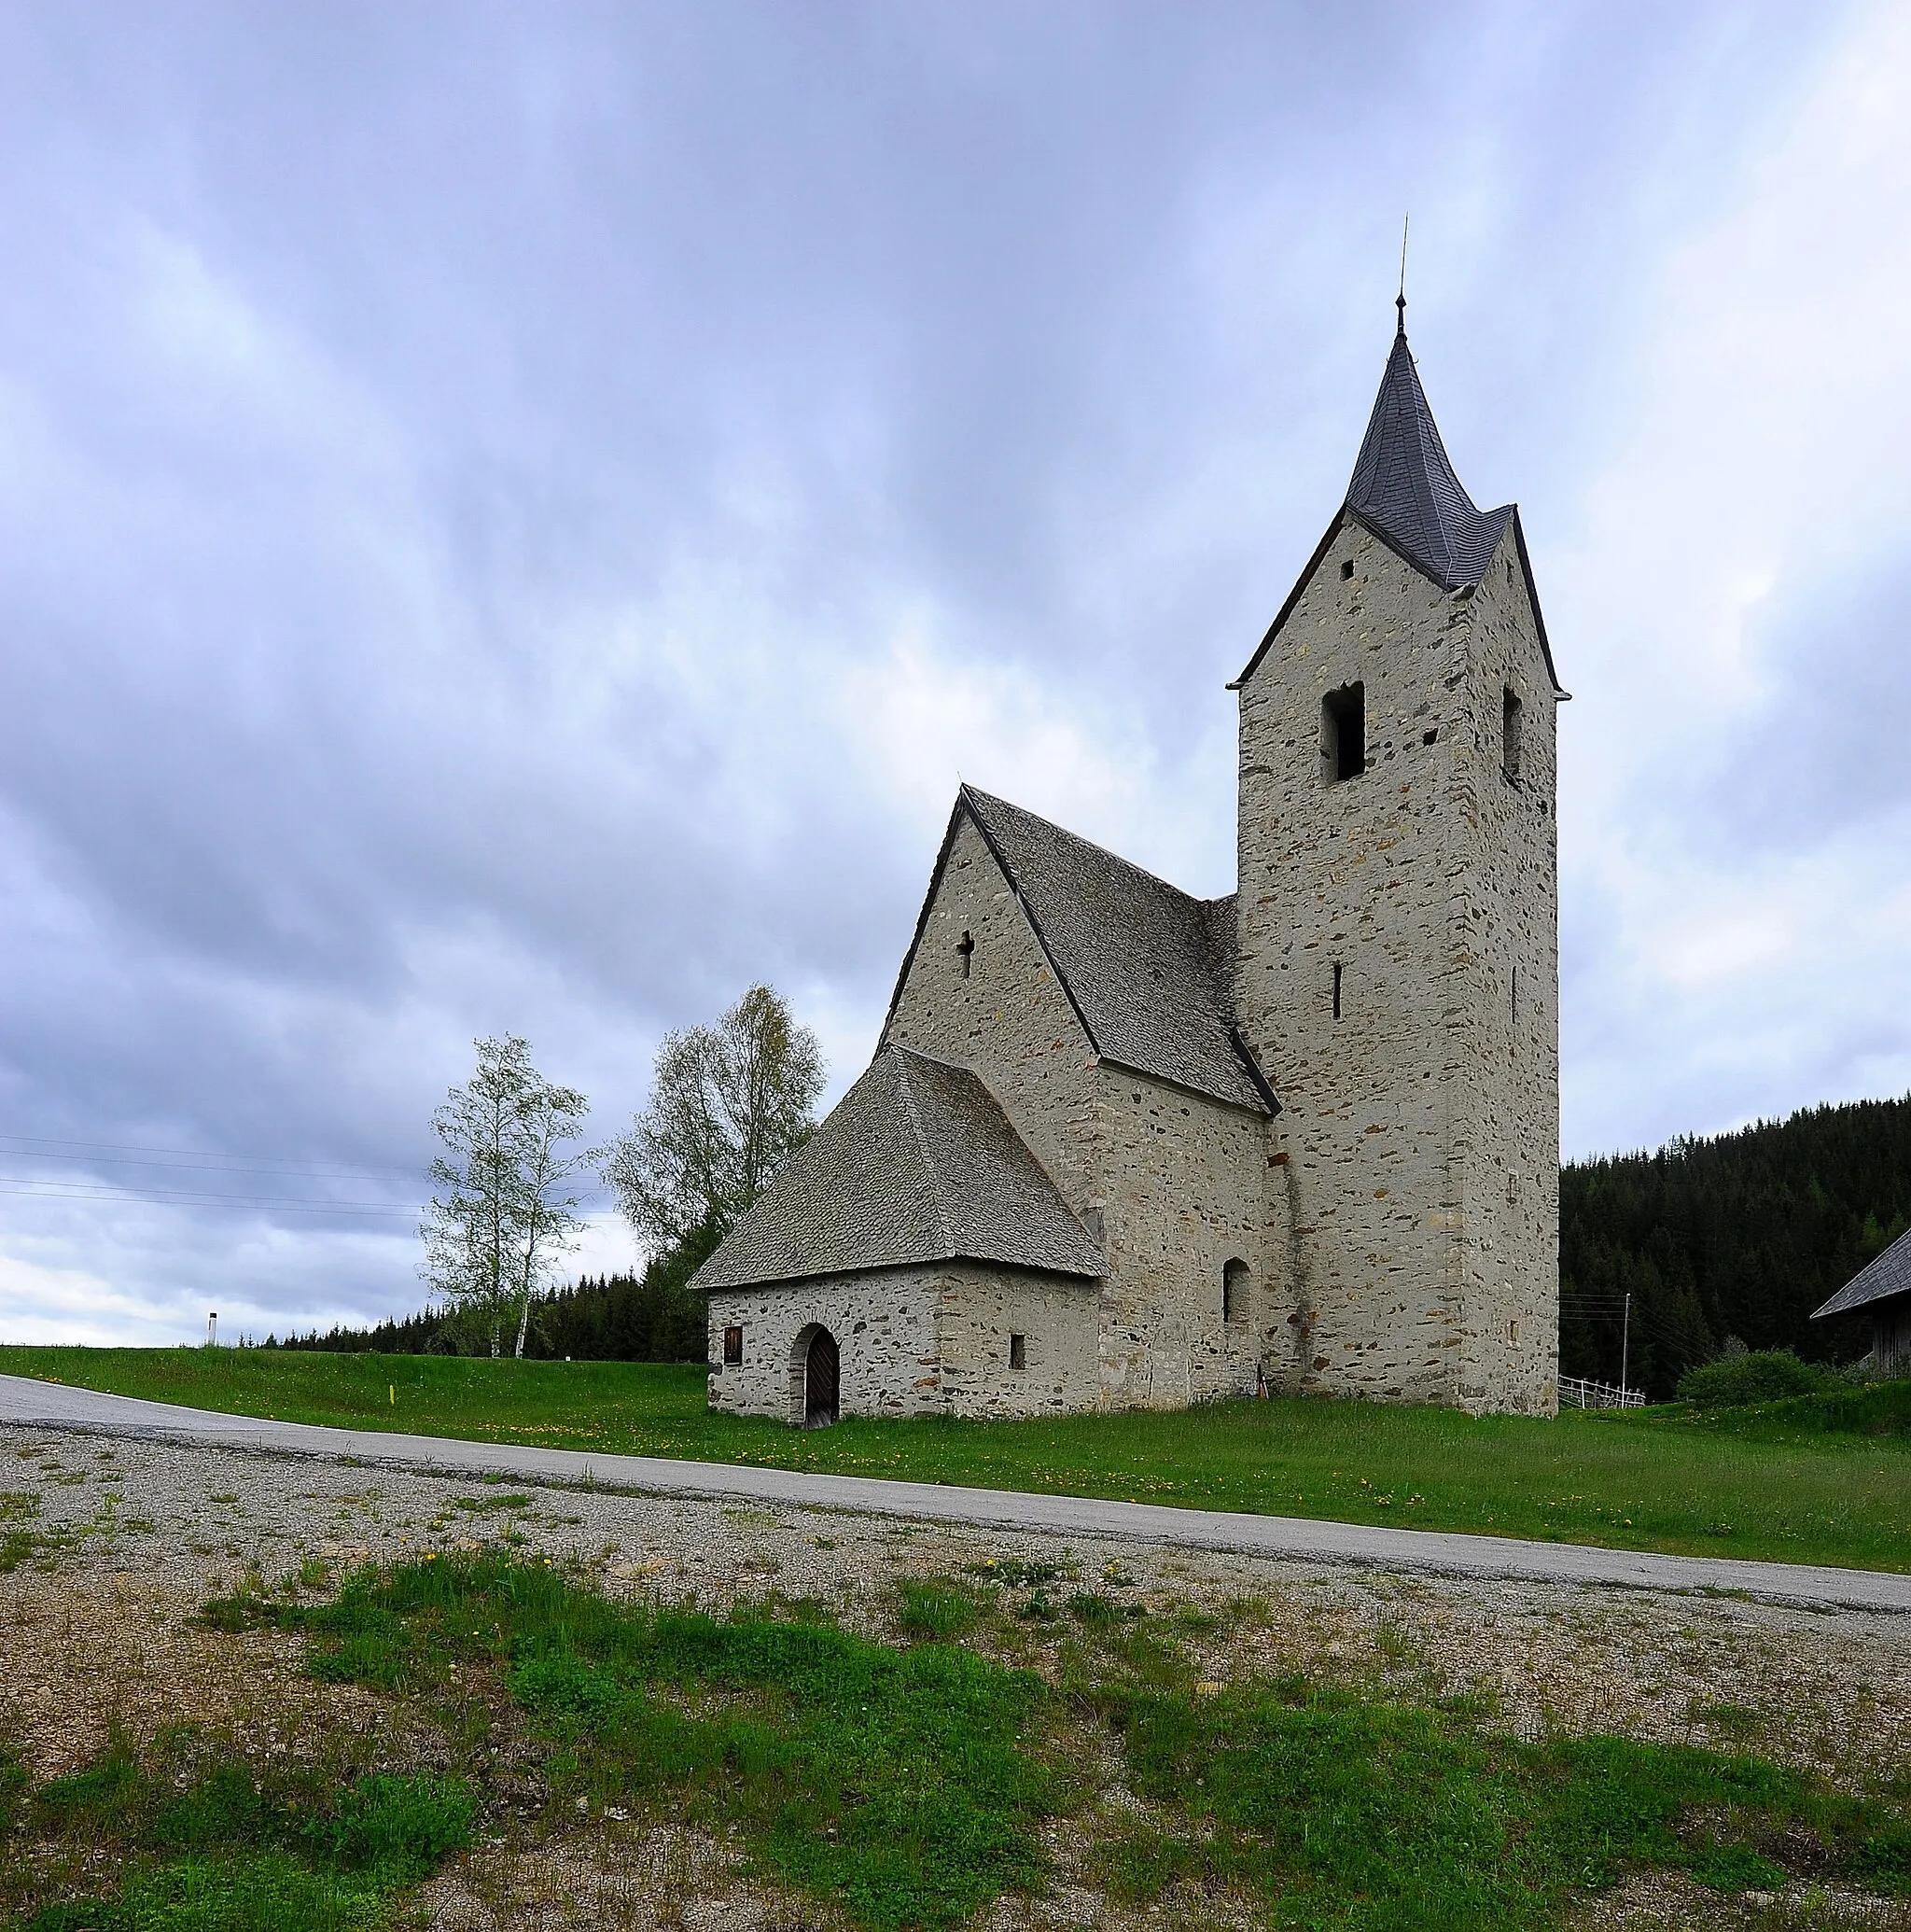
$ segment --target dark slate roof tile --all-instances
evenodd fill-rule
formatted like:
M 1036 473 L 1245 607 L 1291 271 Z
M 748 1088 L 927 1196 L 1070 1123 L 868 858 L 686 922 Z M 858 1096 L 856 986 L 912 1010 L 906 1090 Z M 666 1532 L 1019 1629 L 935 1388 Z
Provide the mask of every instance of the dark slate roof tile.
M 1899 1295 L 1911 1294 L 1911 1231 L 1907 1231 L 1882 1252 L 1838 1292 L 1814 1313 L 1813 1319 L 1845 1313 Z
M 1105 1270 L 1100 1252 L 976 1074 L 898 1047 L 887 1045 L 692 1278 L 704 1290 L 749 1286 L 881 1267 L 970 1259 L 1094 1279 Z
M 1114 854 L 1000 799 L 965 786 L 961 796 L 1006 870 L 1099 1055 L 1106 1059 L 1234 1104 L 1267 1112 L 1267 1091 L 1248 1066 L 1234 1030 L 1232 994 L 1234 951 L 1234 900 L 1198 901 Z
M 1346 494 L 1346 507 L 1447 590 L 1480 581 L 1514 511 L 1509 505 L 1482 513 L 1460 483 L 1445 451 L 1402 330 L 1397 333 Z

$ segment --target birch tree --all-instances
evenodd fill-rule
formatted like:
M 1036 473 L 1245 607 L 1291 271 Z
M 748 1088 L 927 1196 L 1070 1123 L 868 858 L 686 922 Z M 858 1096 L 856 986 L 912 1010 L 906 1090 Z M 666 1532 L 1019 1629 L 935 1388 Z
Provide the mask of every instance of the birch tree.
M 443 1149 L 429 1169 L 435 1191 L 420 1231 L 427 1249 L 420 1269 L 451 1321 L 467 1334 L 488 1338 L 491 1355 L 499 1356 L 508 1323 L 515 1323 L 514 1356 L 523 1356 L 534 1297 L 575 1242 L 581 1221 L 577 1181 L 593 1156 L 576 1147 L 589 1106 L 582 1093 L 547 1082 L 533 1065 L 525 1040 L 509 1036 L 477 1041 L 478 1067 L 469 1082 L 451 1091 L 432 1120 Z
M 640 1239 L 653 1255 L 679 1247 L 694 1236 L 721 1238 L 813 1130 L 812 1110 L 825 1082 L 820 1049 L 814 1032 L 796 1023 L 775 990 L 760 984 L 748 989 L 714 1027 L 695 1026 L 667 1033 L 656 1055 L 650 1104 L 606 1154 L 602 1171 Z

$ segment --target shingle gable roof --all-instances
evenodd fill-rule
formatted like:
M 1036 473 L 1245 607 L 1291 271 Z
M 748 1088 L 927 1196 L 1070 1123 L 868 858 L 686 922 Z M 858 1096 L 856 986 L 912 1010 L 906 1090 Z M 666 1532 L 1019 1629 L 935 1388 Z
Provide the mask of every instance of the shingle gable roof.
M 1232 1004 L 1234 940 L 1234 898 L 1203 903 L 1123 859 L 1018 806 L 965 785 L 959 794 L 955 817 L 969 814 L 1002 869 L 1098 1057 L 1224 1101 L 1262 1113 L 1279 1110 L 1277 1102 L 1235 1030 Z
M 703 1289 L 745 1287 L 882 1267 L 969 1259 L 1091 1278 L 1103 1273 L 1103 1255 L 977 1075 L 898 1046 L 886 1046 L 691 1279 Z
M 1814 1311 L 1813 1319 L 1845 1313 L 1899 1295 L 1911 1294 L 1911 1231 L 1907 1231 L 1882 1252 L 1820 1309 Z

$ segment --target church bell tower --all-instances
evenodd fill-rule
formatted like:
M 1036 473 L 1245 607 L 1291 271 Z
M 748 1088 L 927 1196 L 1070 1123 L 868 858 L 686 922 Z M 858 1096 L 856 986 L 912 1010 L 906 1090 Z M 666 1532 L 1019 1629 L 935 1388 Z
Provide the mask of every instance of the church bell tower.
M 1275 1385 L 1493 1411 L 1552 1414 L 1557 1406 L 1558 973 L 1555 741 L 1557 683 L 1515 507 L 1478 511 L 1448 460 L 1408 345 L 1401 320 L 1346 497 L 1240 679 L 1237 1010 L 1242 1032 L 1280 1095 L 1269 1260 L 1287 1274 L 1291 1318 L 1270 1336 L 1265 1371 Z

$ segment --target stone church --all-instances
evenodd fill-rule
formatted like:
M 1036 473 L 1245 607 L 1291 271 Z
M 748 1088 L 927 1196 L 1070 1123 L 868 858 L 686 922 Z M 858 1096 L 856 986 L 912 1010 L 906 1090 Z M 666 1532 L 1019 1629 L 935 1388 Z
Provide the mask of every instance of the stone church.
M 1238 890 L 1203 901 L 1028 811 L 965 785 L 959 790 L 872 1065 L 705 1264 L 713 1407 L 815 1425 L 843 1415 L 997 1417 L 1155 1407 L 1290 1390 L 1540 1415 L 1556 1409 L 1558 1091 L 1555 672 L 1516 508 L 1477 511 L 1449 462 L 1407 345 L 1404 306 L 1346 496 L 1238 679 Z

